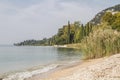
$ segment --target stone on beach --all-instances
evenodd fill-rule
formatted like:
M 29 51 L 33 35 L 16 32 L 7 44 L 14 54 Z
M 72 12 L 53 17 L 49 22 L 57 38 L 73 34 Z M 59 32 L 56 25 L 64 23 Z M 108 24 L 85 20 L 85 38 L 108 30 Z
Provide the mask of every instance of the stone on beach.
M 87 67 L 80 69 L 76 71 L 72 74 L 62 78 L 57 79 L 60 80 L 120 80 L 120 54 L 115 54 L 117 55 L 112 56 L 108 58 L 107 58 L 101 62 L 94 65 L 91 65 Z

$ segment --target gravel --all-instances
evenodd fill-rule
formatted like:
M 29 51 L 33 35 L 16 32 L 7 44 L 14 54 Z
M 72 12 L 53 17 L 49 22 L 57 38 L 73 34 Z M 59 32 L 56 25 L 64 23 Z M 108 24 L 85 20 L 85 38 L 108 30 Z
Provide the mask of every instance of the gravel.
M 69 75 L 68 76 L 57 79 L 58 80 L 120 80 L 120 54 L 116 54 L 116 55 L 111 56 L 107 58 L 101 62 L 94 65 L 91 65 L 84 68 L 80 69 Z

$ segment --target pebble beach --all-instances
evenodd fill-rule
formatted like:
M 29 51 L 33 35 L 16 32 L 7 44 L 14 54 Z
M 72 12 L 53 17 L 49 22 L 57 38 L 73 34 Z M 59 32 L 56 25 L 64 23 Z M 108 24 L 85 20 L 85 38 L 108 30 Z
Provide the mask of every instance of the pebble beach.
M 85 60 L 84 62 L 80 63 L 76 64 L 78 65 L 74 65 L 70 67 L 69 67 L 54 71 L 49 74 L 44 74 L 44 77 L 41 78 L 41 76 L 40 78 L 41 74 L 39 74 L 25 80 L 120 80 L 120 54 L 117 54 L 115 55 L 102 58 L 89 60 Z

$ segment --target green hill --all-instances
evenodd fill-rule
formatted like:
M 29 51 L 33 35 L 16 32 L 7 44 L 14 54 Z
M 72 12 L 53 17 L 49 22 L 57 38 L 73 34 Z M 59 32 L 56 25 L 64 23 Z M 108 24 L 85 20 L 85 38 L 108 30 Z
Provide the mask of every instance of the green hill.
M 103 10 L 97 14 L 96 15 L 90 22 L 90 23 L 95 24 L 95 25 L 100 24 L 102 16 L 107 12 L 112 12 L 112 13 L 116 12 L 120 12 L 120 4 L 116 5 L 112 7 L 110 7 L 108 8 Z

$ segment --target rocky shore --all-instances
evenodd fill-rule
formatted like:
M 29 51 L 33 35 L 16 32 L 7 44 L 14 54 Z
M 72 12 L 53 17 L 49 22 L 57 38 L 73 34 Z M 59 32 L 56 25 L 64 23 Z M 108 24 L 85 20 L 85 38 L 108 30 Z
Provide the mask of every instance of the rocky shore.
M 120 54 L 117 54 L 115 55 L 103 58 L 98 59 L 88 60 L 80 64 L 70 67 L 56 71 L 51 73 L 52 74 L 47 75 L 47 77 L 41 78 L 39 77 L 40 75 L 35 76 L 29 79 L 30 80 L 120 80 Z
M 60 80 L 120 80 L 120 54 L 116 54 L 118 55 L 110 56 L 112 57 L 107 58 L 101 62 L 93 65 L 88 66 L 84 68 L 80 69 L 76 71 L 70 75 L 63 78 L 57 79 Z

